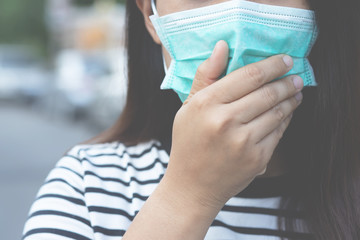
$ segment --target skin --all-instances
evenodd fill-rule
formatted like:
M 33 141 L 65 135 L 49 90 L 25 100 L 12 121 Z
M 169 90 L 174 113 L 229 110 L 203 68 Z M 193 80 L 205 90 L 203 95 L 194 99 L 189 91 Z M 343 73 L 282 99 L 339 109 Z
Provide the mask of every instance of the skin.
M 303 83 L 302 79 L 291 75 L 274 82 L 270 81 L 287 73 L 294 66 L 291 57 L 282 54 L 273 56 L 259 62 L 247 65 L 219 79 L 221 73 L 225 70 L 228 57 L 228 47 L 225 41 L 218 41 L 210 58 L 203 62 L 199 67 L 196 73 L 190 94 L 174 118 L 172 149 L 166 173 L 154 191 L 146 201 L 126 232 L 123 239 L 127 240 L 136 239 L 190 239 L 199 240 L 204 238 L 212 222 L 226 202 L 232 197 L 243 190 L 258 176 L 266 173 L 269 163 L 278 144 L 290 122 L 294 111 L 301 104 Z M 151 13 L 150 0 L 137 0 L 138 5 L 144 16 L 145 23 L 155 42 L 161 44 L 148 18 Z M 190 7 L 187 3 L 194 0 L 184 0 L 181 5 L 179 0 L 158 0 L 159 8 L 164 13 L 165 6 L 179 7 Z M 272 4 L 288 4 L 287 1 L 271 1 Z M 221 1 L 202 1 L 209 3 L 217 3 Z M 303 2 L 299 0 L 298 6 L 304 6 Z

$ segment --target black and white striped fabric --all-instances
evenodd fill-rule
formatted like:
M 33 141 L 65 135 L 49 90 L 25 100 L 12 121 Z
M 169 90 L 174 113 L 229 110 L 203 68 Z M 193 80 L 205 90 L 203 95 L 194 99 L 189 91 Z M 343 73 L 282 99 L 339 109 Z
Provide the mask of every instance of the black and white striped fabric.
M 110 240 L 121 239 L 137 213 L 158 184 L 165 172 L 169 158 L 169 148 L 156 140 L 151 141 L 133 146 L 126 146 L 119 142 L 89 145 L 77 145 L 71 148 L 58 162 L 39 191 L 37 197 L 30 210 L 29 216 L 23 231 L 23 240 L 54 240 L 77 239 L 81 240 L 94 239 L 103 239 Z M 280 196 L 285 186 L 283 177 L 273 177 L 264 179 L 257 178 L 242 192 L 229 200 L 214 220 L 205 238 L 206 240 L 215 239 L 278 240 L 283 236 L 292 239 L 311 239 L 307 233 L 279 231 L 277 227 L 277 216 L 284 216 L 293 217 L 301 221 L 301 213 L 292 213 L 278 210 Z

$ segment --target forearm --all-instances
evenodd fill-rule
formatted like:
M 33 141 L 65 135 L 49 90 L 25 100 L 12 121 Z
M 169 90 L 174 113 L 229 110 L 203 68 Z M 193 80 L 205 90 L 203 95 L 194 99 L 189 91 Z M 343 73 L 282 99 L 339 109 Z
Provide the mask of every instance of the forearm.
M 204 239 L 205 236 L 212 222 L 221 208 L 217 209 L 210 209 L 187 197 L 180 192 L 173 189 L 163 181 L 162 181 L 147 200 L 128 229 L 123 238 L 125 240 L 145 239 L 152 240 L 172 239 L 173 240 L 181 239 L 196 240 Z

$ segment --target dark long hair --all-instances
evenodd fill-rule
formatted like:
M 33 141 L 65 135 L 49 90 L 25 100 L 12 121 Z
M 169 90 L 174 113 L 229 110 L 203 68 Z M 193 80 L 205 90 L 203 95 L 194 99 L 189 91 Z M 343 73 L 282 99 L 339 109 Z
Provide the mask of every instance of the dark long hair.
M 360 74 L 359 27 L 360 21 L 359 4 L 352 0 L 346 0 L 341 2 L 334 0 L 323 1 L 315 0 L 309 0 L 310 6 L 315 12 L 318 25 L 320 29 L 319 37 L 311 53 L 310 58 L 319 86 L 313 89 L 304 90 L 304 103 L 295 114 L 292 123 L 279 146 L 292 167 L 293 185 L 293 192 L 281 200 L 281 209 L 296 209 L 303 208 L 306 212 L 306 219 L 309 230 L 314 233 L 315 239 L 328 240 L 336 239 L 345 240 L 360 239 L 360 110 L 359 106 L 360 100 Z M 285 219 L 285 228 L 290 229 L 296 228 L 296 222 L 290 219 Z
M 360 41 L 359 33 L 360 19 L 358 3 L 354 0 L 309 0 L 310 5 L 316 14 L 316 19 L 320 32 L 318 39 L 313 48 L 309 59 L 314 70 L 318 86 L 305 88 L 303 103 L 296 111 L 289 127 L 276 150 L 286 158 L 290 171 L 292 190 L 281 201 L 281 208 L 291 210 L 301 209 L 305 212 L 304 217 L 308 229 L 318 240 L 360 240 L 360 105 L 359 47 Z M 160 90 L 160 85 L 164 76 L 160 46 L 155 44 L 145 27 L 142 13 L 138 9 L 134 0 L 127 0 L 127 20 L 126 39 L 128 50 L 128 89 L 127 102 L 124 110 L 116 123 L 107 130 L 84 143 L 88 144 L 120 141 L 128 146 L 154 139 L 167 143 L 171 140 L 173 121 L 176 113 L 181 106 L 181 102 L 173 91 Z M 288 230 L 295 230 L 299 227 L 294 218 L 279 218 L 278 225 Z

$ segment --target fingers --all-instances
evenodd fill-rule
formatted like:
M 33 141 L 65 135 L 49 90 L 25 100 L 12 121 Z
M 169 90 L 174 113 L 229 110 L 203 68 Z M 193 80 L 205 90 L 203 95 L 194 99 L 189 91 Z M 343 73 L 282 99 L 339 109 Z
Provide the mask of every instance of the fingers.
M 286 118 L 277 129 L 268 135 L 255 145 L 260 149 L 261 155 L 265 161 L 268 159 L 266 163 L 265 167 L 262 172 L 258 173 L 257 176 L 264 174 L 266 171 L 268 162 L 273 154 L 275 149 L 283 135 L 290 123 L 292 118 L 292 114 Z
M 301 103 L 302 99 L 302 94 L 300 91 L 297 96 L 291 97 L 282 102 L 274 107 L 253 120 L 247 124 L 247 125 L 252 133 L 251 137 L 253 141 L 257 143 L 277 129 L 294 111 Z
M 229 103 L 235 101 L 239 99 L 260 87 L 265 84 L 277 78 L 282 76 L 292 69 L 293 61 L 291 57 L 287 55 L 282 54 L 280 55 L 275 55 L 261 61 L 247 65 L 229 74 L 211 86 L 211 90 L 218 100 L 222 103 Z
M 264 153 L 263 151 L 264 156 L 272 156 L 274 150 L 278 144 L 284 133 L 288 127 L 291 121 L 292 117 L 292 115 L 291 115 L 287 117 L 276 129 L 266 136 L 256 144 L 260 149 L 264 149 Z
M 277 81 L 266 84 L 242 98 L 229 104 L 229 105 L 234 113 L 242 113 L 237 115 L 237 117 L 241 123 L 247 123 L 254 119 L 263 113 L 267 111 L 277 105 L 281 102 L 290 97 L 301 91 L 303 87 L 303 80 L 299 76 L 294 75 L 283 78 Z
M 222 40 L 216 44 L 212 54 L 209 59 L 205 60 L 198 68 L 195 76 L 193 82 L 191 90 L 188 97 L 184 102 L 185 105 L 196 93 L 217 81 L 218 79 L 225 70 L 227 66 L 228 61 L 229 49 L 227 43 Z

